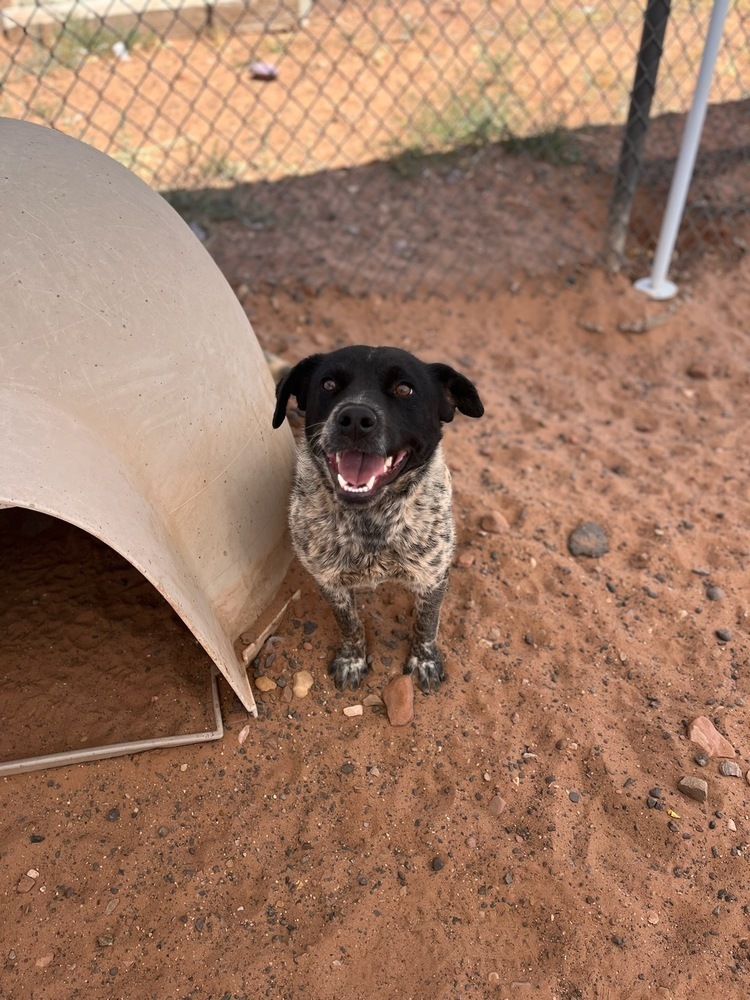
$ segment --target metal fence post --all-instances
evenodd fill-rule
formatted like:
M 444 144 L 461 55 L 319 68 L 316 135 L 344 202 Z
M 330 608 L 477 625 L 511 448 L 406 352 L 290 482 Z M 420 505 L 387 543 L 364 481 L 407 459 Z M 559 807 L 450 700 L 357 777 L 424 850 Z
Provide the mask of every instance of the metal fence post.
M 671 0 L 648 0 L 644 18 L 642 34 L 628 116 L 622 143 L 615 186 L 610 203 L 606 233 L 605 260 L 609 270 L 618 271 L 622 262 L 634 195 L 640 170 L 652 99 L 655 91 L 658 70 L 662 54 L 667 23 L 670 15 Z
M 716 60 L 723 33 L 729 0 L 715 0 L 712 11 L 694 97 L 686 122 L 684 134 L 656 249 L 650 276 L 635 282 L 635 287 L 655 299 L 668 299 L 677 294 L 677 286 L 666 279 L 683 214 L 701 137 Z

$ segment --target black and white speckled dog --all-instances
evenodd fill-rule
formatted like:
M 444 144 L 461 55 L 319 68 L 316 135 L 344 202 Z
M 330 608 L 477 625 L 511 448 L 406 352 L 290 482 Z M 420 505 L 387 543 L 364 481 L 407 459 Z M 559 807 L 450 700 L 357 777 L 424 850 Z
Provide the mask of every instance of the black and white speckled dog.
M 410 654 L 403 672 L 415 674 L 424 693 L 438 688 L 445 675 L 441 653 L 436 644 L 440 610 L 446 589 L 455 536 L 451 505 L 451 482 L 440 444 L 442 423 L 452 420 L 456 409 L 473 418 L 485 412 L 475 387 L 466 377 L 445 364 L 426 364 L 399 348 L 355 346 L 304 358 L 278 383 L 273 427 L 282 425 L 290 396 L 296 397 L 299 409 L 305 412 L 305 435 L 300 448 L 290 506 L 290 525 L 295 551 L 331 605 L 341 633 L 341 645 L 329 668 L 337 687 L 358 687 L 367 668 L 364 630 L 356 609 L 355 591 L 396 580 L 415 593 L 415 620 Z

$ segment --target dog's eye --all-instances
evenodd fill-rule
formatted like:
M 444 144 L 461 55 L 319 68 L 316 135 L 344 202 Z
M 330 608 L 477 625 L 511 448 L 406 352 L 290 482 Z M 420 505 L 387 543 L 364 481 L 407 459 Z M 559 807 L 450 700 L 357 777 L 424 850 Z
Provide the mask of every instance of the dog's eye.
M 402 383 L 397 384 L 394 390 L 394 395 L 401 398 L 405 398 L 413 394 L 413 388 L 406 383 Z
M 331 378 L 325 378 L 321 384 L 322 389 L 326 392 L 331 393 L 337 390 L 338 386 L 335 380 Z

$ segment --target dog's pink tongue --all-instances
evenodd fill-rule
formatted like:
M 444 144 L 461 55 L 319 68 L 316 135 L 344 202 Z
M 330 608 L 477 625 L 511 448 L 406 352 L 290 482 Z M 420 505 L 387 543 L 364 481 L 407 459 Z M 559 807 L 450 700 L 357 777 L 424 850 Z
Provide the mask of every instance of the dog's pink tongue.
M 363 486 L 374 476 L 382 475 L 384 468 L 384 457 L 363 453 L 359 451 L 353 450 L 338 454 L 338 470 L 347 483 L 354 486 Z

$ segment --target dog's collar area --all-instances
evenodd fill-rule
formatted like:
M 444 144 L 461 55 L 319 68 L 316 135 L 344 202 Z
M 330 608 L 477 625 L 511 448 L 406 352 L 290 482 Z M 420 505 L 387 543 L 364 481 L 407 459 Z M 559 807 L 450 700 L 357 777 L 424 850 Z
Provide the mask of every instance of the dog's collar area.
M 405 449 L 393 455 L 380 455 L 362 452 L 357 450 L 348 450 L 326 455 L 334 479 L 341 493 L 352 498 L 363 498 L 374 494 L 381 487 L 392 481 L 399 473 L 405 464 L 408 453 Z

